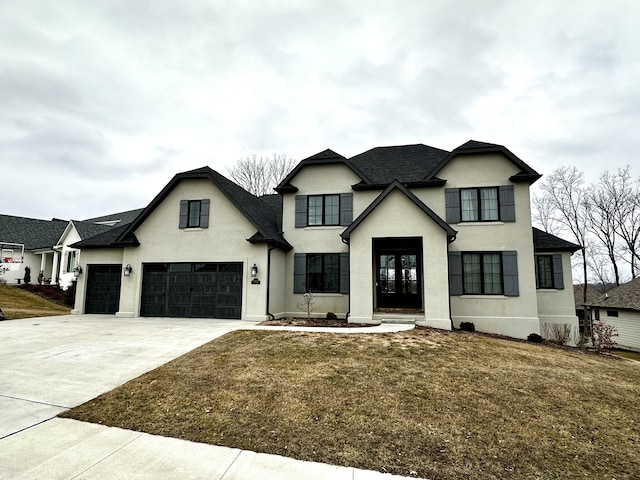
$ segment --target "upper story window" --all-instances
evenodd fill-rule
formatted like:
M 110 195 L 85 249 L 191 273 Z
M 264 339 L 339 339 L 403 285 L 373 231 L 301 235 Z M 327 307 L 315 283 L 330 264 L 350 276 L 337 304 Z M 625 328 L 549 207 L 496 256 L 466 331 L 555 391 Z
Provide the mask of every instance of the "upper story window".
M 188 203 L 188 215 L 187 228 L 200 227 L 201 200 L 189 200 Z
M 295 227 L 299 228 L 311 226 L 344 226 L 348 225 L 352 222 L 353 210 L 353 198 L 352 193 L 343 193 L 341 194 L 305 195 L 297 195 L 295 198 Z
M 535 259 L 536 281 L 536 287 L 539 289 L 564 289 L 564 284 L 562 262 L 562 258 L 561 254 L 549 254 L 547 255 L 536 255 Z
M 492 187 L 490 188 L 473 188 L 460 190 L 461 200 L 461 219 L 463 222 L 468 221 L 499 221 L 498 187 Z
M 497 187 L 453 188 L 445 189 L 446 221 L 451 224 L 466 222 L 487 222 L 492 221 L 515 222 L 515 212 L 514 189 L 513 185 L 505 185 Z
M 209 221 L 210 199 L 202 199 L 200 200 L 180 200 L 180 209 L 179 228 L 181 229 L 196 228 L 208 228 Z
M 307 225 L 311 226 L 324 225 L 340 225 L 339 219 L 340 195 L 318 195 L 308 196 Z

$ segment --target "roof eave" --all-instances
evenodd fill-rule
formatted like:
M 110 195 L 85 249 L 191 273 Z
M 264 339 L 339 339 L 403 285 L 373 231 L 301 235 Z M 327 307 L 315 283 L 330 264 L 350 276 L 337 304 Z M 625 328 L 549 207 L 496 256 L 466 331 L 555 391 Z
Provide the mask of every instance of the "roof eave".
M 414 182 L 399 182 L 408 188 L 427 188 L 440 187 L 446 184 L 447 181 L 436 177 L 432 179 Z M 355 191 L 385 190 L 392 182 L 384 183 L 365 183 L 361 182 L 350 186 Z

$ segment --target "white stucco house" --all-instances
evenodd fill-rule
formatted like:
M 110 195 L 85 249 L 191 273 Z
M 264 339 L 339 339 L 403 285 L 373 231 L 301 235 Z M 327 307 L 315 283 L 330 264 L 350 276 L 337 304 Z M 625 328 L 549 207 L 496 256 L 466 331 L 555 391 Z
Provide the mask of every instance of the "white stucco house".
M 356 324 L 401 321 L 447 329 L 458 327 L 462 321 L 473 322 L 477 330 L 524 338 L 541 330 L 541 322 L 579 324 L 574 310 L 570 255 L 580 247 L 532 228 L 529 188 L 541 175 L 503 146 L 471 140 L 450 152 L 420 144 L 375 148 L 348 159 L 328 149 L 301 161 L 276 188 L 277 194 L 257 198 L 208 167 L 177 174 L 130 224 L 70 245 L 82 252 L 75 313 L 106 313 L 124 317 L 150 316 L 230 318 L 257 320 L 302 315 L 298 306 L 305 291 L 314 294 L 314 315 L 323 316 L 329 311 Z

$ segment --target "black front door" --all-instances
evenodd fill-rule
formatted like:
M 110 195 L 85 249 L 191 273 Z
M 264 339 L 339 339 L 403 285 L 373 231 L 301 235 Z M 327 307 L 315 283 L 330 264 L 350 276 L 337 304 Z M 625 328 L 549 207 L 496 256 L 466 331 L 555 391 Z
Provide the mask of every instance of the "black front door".
M 119 264 L 115 265 L 87 265 L 87 283 L 85 301 L 85 313 L 102 314 L 115 314 L 119 307 L 122 265 Z
M 392 241 L 394 239 L 385 239 L 376 245 L 376 308 L 407 308 L 418 309 L 422 308 L 421 279 L 421 246 L 419 240 L 407 239 Z

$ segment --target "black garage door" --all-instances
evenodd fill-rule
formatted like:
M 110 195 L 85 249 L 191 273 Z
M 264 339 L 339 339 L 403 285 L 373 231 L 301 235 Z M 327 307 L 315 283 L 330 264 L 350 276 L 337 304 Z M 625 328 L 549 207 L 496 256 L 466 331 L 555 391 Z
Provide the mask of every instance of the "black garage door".
M 242 263 L 149 263 L 143 265 L 143 274 L 141 308 L 141 316 L 218 318 L 223 319 L 240 319 L 242 298 Z
M 104 314 L 115 314 L 119 307 L 122 267 L 122 265 L 87 265 L 87 288 L 85 300 L 85 313 Z

